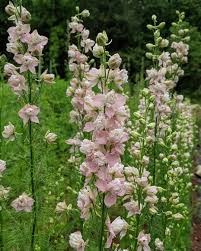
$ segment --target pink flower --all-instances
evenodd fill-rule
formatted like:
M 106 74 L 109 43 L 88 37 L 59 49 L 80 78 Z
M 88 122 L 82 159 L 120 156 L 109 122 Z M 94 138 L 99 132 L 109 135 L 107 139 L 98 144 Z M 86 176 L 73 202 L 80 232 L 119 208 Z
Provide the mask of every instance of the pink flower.
M 141 208 L 140 210 L 138 202 L 132 200 L 132 201 L 124 203 L 124 206 L 128 212 L 128 217 L 130 217 L 141 213 Z
M 5 171 L 6 167 L 6 162 L 0 159 L 0 175 Z
M 82 143 L 81 142 L 80 151 L 88 156 L 92 154 L 96 147 L 94 142 L 90 141 L 91 140 L 84 139 Z
M 15 133 L 16 135 L 15 130 L 15 126 L 11 123 L 9 121 L 9 124 L 5 126 L 4 125 L 4 129 L 2 133 L 3 138 L 7 139 L 9 141 L 14 141 L 15 139 Z
M 107 207 L 110 207 L 115 204 L 118 196 L 124 196 L 125 192 L 125 190 L 124 179 L 116 178 L 115 179 L 108 183 L 107 189 L 108 193 L 106 194 L 104 202 Z
M 89 35 L 90 32 L 88 32 L 90 31 L 84 28 L 81 33 L 82 39 L 84 40 L 88 39 Z
M 39 60 L 35 57 L 34 57 L 29 53 L 28 52 L 24 54 L 25 55 L 19 54 L 14 56 L 14 60 L 19 64 L 21 64 L 20 69 L 20 73 L 25 72 L 29 70 L 31 73 L 35 74 L 36 72 L 35 67 L 37 67 L 39 63 Z
M 120 218 L 122 217 L 117 217 L 111 224 L 109 216 L 106 221 L 106 223 L 109 233 L 105 247 L 108 248 L 110 248 L 112 244 L 113 239 L 119 234 L 121 239 L 126 235 L 128 227 L 129 226 L 127 222 L 123 219 Z
M 76 231 L 78 232 L 71 233 L 69 239 L 69 243 L 72 248 L 78 251 L 84 251 L 86 244 L 87 243 L 83 240 L 82 235 L 80 231 Z
M 94 46 L 95 42 L 94 41 L 90 39 L 85 39 L 87 40 L 82 40 L 81 42 L 81 46 L 84 47 L 85 53 L 88 53 L 86 52 L 91 51 L 93 46 Z
M 90 71 L 86 73 L 86 77 L 89 81 L 93 83 L 93 85 L 96 85 L 99 81 L 100 77 L 99 74 L 99 70 L 95 68 L 91 68 L 93 69 L 90 69 Z
M 16 55 L 16 54 L 20 53 L 21 49 L 21 45 L 17 43 L 13 42 L 8 43 L 6 45 L 6 49 L 7 51 Z
M 11 203 L 11 205 L 17 212 L 22 211 L 26 212 L 30 212 L 32 211 L 32 207 L 34 203 L 34 200 L 25 193 L 24 193 L 21 195 Z
M 97 191 L 95 190 L 91 190 L 91 189 L 88 185 L 81 190 L 80 191 L 78 195 L 78 199 L 77 204 L 78 207 L 81 211 L 81 218 L 85 219 L 86 221 L 89 218 L 90 214 L 90 210 L 93 206 L 94 201 L 95 202 L 97 195 Z
M 25 92 L 27 90 L 26 81 L 23 75 L 17 74 L 15 75 L 10 75 L 12 76 L 8 79 L 8 83 L 12 89 L 14 93 L 17 93 L 15 94 L 20 95 L 24 89 Z
M 83 24 L 79 23 L 75 21 L 69 23 L 69 27 L 71 31 L 70 30 L 71 33 L 82 32 L 84 27 Z
M 32 33 L 27 35 L 23 40 L 23 42 L 28 44 L 28 50 L 33 53 L 33 54 L 38 56 L 43 54 L 42 53 L 44 47 L 48 42 L 48 38 L 44 36 L 41 36 L 39 35 L 37 30 L 34 30 Z
M 16 75 L 17 73 L 18 66 L 17 68 L 15 65 L 8 63 L 4 66 L 4 74 L 9 77 L 12 75 Z
M 115 178 L 112 180 L 111 176 L 107 173 L 107 169 L 100 169 L 98 173 L 96 174 L 98 178 L 95 184 L 99 191 L 106 193 L 105 200 L 104 199 L 105 204 L 108 208 L 115 204 L 118 196 L 120 197 L 124 196 L 124 195 L 126 191 L 125 182 L 124 178 Z
M 39 123 L 38 117 L 37 116 L 40 111 L 40 108 L 36 107 L 38 106 L 28 104 L 26 105 L 20 110 L 18 114 L 19 114 L 19 116 L 23 121 L 24 125 L 28 123 L 28 121 L 30 121 L 34 123 Z
M 128 82 L 128 73 L 125 69 L 119 70 L 118 68 L 116 69 L 112 71 L 111 71 L 109 76 L 110 80 L 114 82 L 119 89 L 122 90 L 122 87 L 121 86 L 126 83 Z
M 18 39 L 23 40 L 23 38 L 25 38 L 28 33 L 29 35 L 30 29 L 30 25 L 28 24 L 23 24 L 19 22 L 18 22 L 16 26 L 11 27 L 8 29 L 9 37 L 9 42 L 13 42 L 17 43 L 17 41 Z
M 151 241 L 150 234 L 145 234 L 144 231 L 141 231 L 138 236 L 138 246 L 137 251 L 151 251 L 150 247 L 149 246 L 149 242 Z

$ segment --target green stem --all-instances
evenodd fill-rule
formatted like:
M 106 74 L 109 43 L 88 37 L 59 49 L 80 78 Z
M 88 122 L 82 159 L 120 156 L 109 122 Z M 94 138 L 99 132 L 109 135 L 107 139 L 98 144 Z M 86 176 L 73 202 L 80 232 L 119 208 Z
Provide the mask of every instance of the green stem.
M 3 101 L 3 78 L 1 73 L 0 76 L 0 158 L 1 160 L 2 152 L 2 144 L 3 140 L 2 135 L 2 117 Z M 3 251 L 4 247 L 3 240 L 3 214 L 2 210 L 3 210 L 1 203 L 0 206 L 1 207 L 0 210 L 0 251 Z
M 138 241 L 137 238 L 139 233 L 140 219 L 140 215 L 137 215 L 136 218 L 137 221 L 136 228 L 134 242 L 135 240 L 134 250 L 137 250 L 137 245 Z
M 31 184 L 32 198 L 34 199 L 33 212 L 33 221 L 32 226 L 31 243 L 31 251 L 34 251 L 35 236 L 36 224 L 36 200 L 35 187 L 34 170 L 34 159 L 33 142 L 33 130 L 31 121 L 29 121 L 29 143 L 30 161 L 30 168 Z M 29 72 L 28 76 L 29 90 L 29 102 L 31 105 L 32 101 L 32 82 L 31 77 Z
M 153 154 L 154 159 L 153 160 L 153 185 L 157 184 L 156 183 L 156 156 L 157 152 L 156 154 L 157 140 L 157 135 L 158 123 L 158 119 L 156 116 L 155 121 L 154 135 L 155 137 L 153 151 L 154 151 Z
M 101 227 L 100 236 L 99 247 L 99 251 L 102 251 L 103 249 L 103 240 L 104 232 L 105 216 L 105 205 L 104 201 L 105 197 L 105 194 L 103 194 L 102 201 L 102 206 L 101 221 Z

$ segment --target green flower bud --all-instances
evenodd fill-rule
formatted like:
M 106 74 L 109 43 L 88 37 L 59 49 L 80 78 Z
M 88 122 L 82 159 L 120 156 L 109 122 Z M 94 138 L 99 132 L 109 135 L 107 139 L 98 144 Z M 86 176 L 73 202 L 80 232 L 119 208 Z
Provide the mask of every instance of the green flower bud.
M 162 39 L 162 41 L 160 43 L 160 47 L 163 48 L 167 47 L 169 45 L 169 41 L 166 39 Z
M 141 118 L 141 114 L 138 112 L 134 112 L 133 114 L 135 118 L 139 118 L 137 119 Z
M 150 95 L 150 100 L 151 102 L 155 101 L 155 97 L 152 95 L 151 97 Z
M 166 23 L 165 22 L 161 22 L 158 26 L 159 29 L 163 29 L 164 28 Z
M 186 36 L 188 37 L 183 38 L 184 43 L 185 42 L 189 42 L 190 40 L 190 36 Z
M 80 10 L 79 6 L 76 6 L 76 11 L 78 14 Z
M 147 29 L 152 30 L 154 29 L 154 26 L 149 24 L 147 25 Z
M 154 108 L 154 104 L 152 103 L 150 104 L 149 105 L 149 109 L 153 109 Z
M 177 25 L 177 23 L 173 22 L 172 21 L 172 26 L 176 27 Z
M 152 20 L 156 22 L 157 18 L 157 16 L 156 15 L 152 15 Z
M 108 37 L 105 31 L 101 32 L 103 33 L 98 33 L 97 37 L 96 38 L 96 43 L 100 46 L 106 46 L 108 42 Z
M 156 46 L 154 44 L 148 43 L 146 45 L 147 49 L 151 50 Z
M 90 16 L 90 14 L 89 10 L 86 9 L 81 12 L 82 17 L 84 17 L 85 18 Z
M 160 31 L 158 30 L 157 29 L 154 33 L 154 37 L 157 38 L 159 38 L 160 36 Z M 161 39 L 162 39 L 163 38 L 161 38 Z
M 142 91 L 142 93 L 145 97 L 146 96 L 149 94 L 149 89 L 148 88 L 144 88 Z
M 174 39 L 178 38 L 177 37 L 175 34 L 171 34 L 171 38 Z
M 148 52 L 144 55 L 149 59 L 152 59 L 153 55 L 152 53 Z

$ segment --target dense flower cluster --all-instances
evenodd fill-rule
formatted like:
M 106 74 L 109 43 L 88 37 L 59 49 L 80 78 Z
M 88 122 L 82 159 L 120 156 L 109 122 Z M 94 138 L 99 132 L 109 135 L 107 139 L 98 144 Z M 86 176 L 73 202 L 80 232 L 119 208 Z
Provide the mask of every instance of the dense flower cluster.
M 186 198 L 186 194 L 181 191 L 181 185 L 189 186 L 191 162 L 190 155 L 185 147 L 185 140 L 189 141 L 190 153 L 193 148 L 193 138 L 194 132 L 191 108 L 188 104 L 184 103 L 182 95 L 173 95 L 173 89 L 184 72 L 181 68 L 181 64 L 187 62 L 188 46 L 184 41 L 190 40 L 186 37 L 187 29 L 181 35 L 181 23 L 184 17 L 184 13 L 178 13 L 179 17 L 178 24 L 174 24 L 179 31 L 172 34 L 172 38 L 178 40 L 171 43 L 168 51 L 163 50 L 169 46 L 169 40 L 160 38 L 160 29 L 163 29 L 164 23 L 156 25 L 156 16 L 153 16 L 154 25 L 148 25 L 149 30 L 154 30 L 154 38 L 155 44 L 147 44 L 147 48 L 152 52 L 146 53 L 147 57 L 152 59 L 154 63 L 154 67 L 146 71 L 147 75 L 148 89 L 146 88 L 141 91 L 138 111 L 134 113 L 135 120 L 132 127 L 131 138 L 130 153 L 133 157 L 131 164 L 137 168 L 132 167 L 126 170 L 128 179 L 131 183 L 131 197 L 128 196 L 124 199 L 129 200 L 124 205 L 128 211 L 128 216 L 136 216 L 137 220 L 135 239 L 138 235 L 138 243 L 134 239 L 135 249 L 138 245 L 138 250 L 151 250 L 150 247 L 154 246 L 158 250 L 165 250 L 164 242 L 170 237 L 175 225 L 184 218 L 188 210 L 185 205 L 185 201 L 181 202 L 179 197 Z M 153 223 L 158 221 L 165 218 L 165 224 L 161 226 L 161 230 L 165 235 L 161 241 L 160 238 L 152 239 L 152 233 L 153 229 L 151 225 L 148 230 L 150 234 L 146 234 L 145 230 L 141 230 L 147 219 Z M 185 120 L 186 118 L 190 126 L 187 130 Z M 162 45 L 161 41 L 166 41 Z M 185 115 L 186 111 L 188 115 Z
M 89 32 L 85 29 L 78 15 L 72 18 L 72 22 L 69 25 L 71 34 L 77 32 L 77 36 L 81 39 L 80 46 L 71 45 L 69 49 L 69 67 L 72 72 L 74 77 L 71 81 L 71 85 L 67 91 L 68 95 L 73 96 L 72 101 L 74 110 L 71 114 L 71 118 L 74 122 L 82 120 L 82 131 L 89 134 L 91 139 L 86 138 L 69 140 L 68 143 L 80 146 L 80 152 L 86 156 L 85 160 L 80 166 L 80 171 L 85 177 L 85 181 L 84 188 L 79 192 L 78 201 L 78 206 L 81 211 L 81 218 L 87 220 L 90 216 L 90 210 L 96 204 L 103 203 L 109 208 L 117 203 L 117 198 L 125 195 L 126 191 L 126 181 L 124 173 L 124 166 L 121 162 L 121 157 L 124 152 L 124 146 L 129 137 L 126 128 L 126 123 L 129 118 L 129 110 L 126 104 L 127 97 L 115 90 L 122 91 L 122 86 L 128 79 L 126 70 L 119 68 L 122 61 L 118 53 L 110 56 L 105 48 L 108 42 L 107 34 L 105 32 L 97 34 L 96 43 L 88 38 Z M 106 248 L 110 248 L 113 238 L 120 233 L 121 238 L 125 235 L 127 227 L 127 223 L 118 217 L 112 224 L 108 219 L 106 224 L 110 233 L 106 244 Z M 88 57 L 84 53 L 91 51 L 95 57 L 100 59 L 100 68 L 91 67 L 87 62 Z M 103 201 L 96 202 L 98 193 L 103 195 Z M 122 225 L 122 230 L 115 226 L 121 221 L 126 223 Z M 113 83 L 116 89 L 111 89 Z M 107 61 L 108 55 L 110 59 Z
M 9 19 L 13 21 L 15 25 L 8 29 L 8 34 L 9 34 L 7 46 L 7 51 L 13 54 L 14 56 L 13 58 L 17 65 L 17 66 L 10 63 L 7 63 L 4 68 L 4 72 L 8 79 L 8 83 L 14 93 L 18 95 L 24 97 L 28 91 L 30 96 L 30 83 L 31 73 L 35 79 L 36 77 L 36 67 L 38 67 L 40 63 L 40 58 L 42 55 L 43 50 L 48 41 L 46 37 L 38 34 L 37 29 L 31 32 L 31 28 L 29 23 L 31 16 L 29 12 L 22 6 L 15 6 L 10 2 L 6 8 L 6 12 L 10 15 Z M 24 120 L 22 121 L 26 124 L 30 118 L 30 120 L 35 123 L 39 122 L 36 116 L 39 112 L 39 108 L 35 106 L 32 107 L 32 103 L 27 105 L 26 104 L 19 113 L 19 116 Z M 55 77 L 51 74 L 47 74 L 47 70 L 40 76 L 38 78 L 47 83 L 53 83 Z
M 16 65 L 9 63 L 5 64 L 4 69 L 4 73 L 8 80 L 8 84 L 11 88 L 13 92 L 23 99 L 24 102 L 30 102 L 23 107 L 18 114 L 25 125 L 29 123 L 39 123 L 38 115 L 40 111 L 39 107 L 33 104 L 33 99 L 37 96 L 42 84 L 45 83 L 50 84 L 54 82 L 54 74 L 47 74 L 47 70 L 41 75 L 37 74 L 36 68 L 39 67 L 40 62 L 40 58 L 43 54 L 43 50 L 48 41 L 46 37 L 38 34 L 37 30 L 32 31 L 29 23 L 31 16 L 29 12 L 22 6 L 16 6 L 11 1 L 5 9 L 9 16 L 9 20 L 13 21 L 15 25 L 8 29 L 8 34 L 9 34 L 7 46 L 7 51 L 13 54 L 13 58 L 16 63 Z M 35 202 L 24 193 L 17 199 L 13 201 L 12 206 L 18 211 L 31 211 L 31 206 Z M 9 125 L 5 126 L 2 134 L 4 138 L 13 141 L 15 138 L 15 128 L 10 122 Z M 49 134 L 47 138 L 48 141 L 52 141 Z M 35 80 L 36 86 L 34 89 L 32 85 Z M 35 97 L 32 97 L 33 93 Z

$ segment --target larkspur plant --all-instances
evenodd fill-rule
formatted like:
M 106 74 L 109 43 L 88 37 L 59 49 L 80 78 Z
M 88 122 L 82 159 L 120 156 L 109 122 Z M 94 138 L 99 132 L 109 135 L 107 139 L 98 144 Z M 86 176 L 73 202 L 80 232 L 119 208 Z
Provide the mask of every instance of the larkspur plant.
M 40 95 L 42 87 L 45 84 L 49 85 L 54 83 L 54 74 L 47 74 L 47 70 L 41 74 L 41 65 L 44 46 L 47 44 L 48 40 L 45 36 L 40 36 L 36 30 L 32 31 L 29 23 L 31 19 L 31 14 L 21 5 L 15 5 L 10 1 L 8 6 L 6 6 L 5 10 L 9 16 L 9 20 L 13 21 L 14 25 L 8 29 L 8 34 L 9 34 L 7 46 L 7 51 L 13 54 L 13 59 L 16 65 L 9 63 L 5 64 L 4 69 L 4 73 L 7 79 L 7 82 L 11 89 L 17 96 L 20 103 L 24 105 L 18 113 L 28 134 L 29 163 L 30 169 L 31 197 L 24 192 L 10 204 L 18 212 L 20 211 L 29 212 L 33 211 L 30 251 L 35 249 L 35 233 L 37 221 L 37 201 L 35 183 L 36 178 L 35 173 L 34 144 L 34 134 L 35 132 L 33 124 L 39 124 L 39 118 L 40 108 L 36 105 Z M 13 141 L 15 138 L 15 128 L 10 122 L 9 125 L 5 126 L 2 135 L 7 140 Z M 48 142 L 52 141 L 51 135 L 46 135 Z
M 185 74 L 182 68 L 188 61 L 190 31 L 186 28 L 185 13 L 176 11 L 179 20 L 171 25 L 169 38 L 162 37 L 165 22 L 158 23 L 156 15 L 151 16 L 153 23 L 146 26 L 153 34 L 153 42 L 147 43 L 146 57 L 150 60 L 150 66 L 145 73 L 145 79 L 141 78 L 139 97 L 131 97 L 127 91 L 128 73 L 122 66 L 122 57 L 117 53 L 111 55 L 108 48 L 113 45 L 105 31 L 98 33 L 95 40 L 90 39 L 90 32 L 84 25 L 84 20 L 91 15 L 88 10 L 81 11 L 76 6 L 76 13 L 68 24 L 71 44 L 68 49 L 69 69 L 71 76 L 66 93 L 68 100 L 68 108 L 70 120 L 67 133 L 70 137 L 66 140 L 64 117 L 59 117 L 60 113 L 65 114 L 58 91 L 62 92 L 59 87 L 53 85 L 54 90 L 49 88 L 43 100 L 42 86 L 54 84 L 54 75 L 42 70 L 43 50 L 48 41 L 47 37 L 39 35 L 35 29 L 32 33 L 30 25 L 31 15 L 21 4 L 20 0 L 18 5 L 11 2 L 5 9 L 13 26 L 8 29 L 8 37 L 7 51 L 13 55 L 14 64 L 8 63 L 4 56 L 0 57 L 0 201 L 0 220 L 1 224 L 0 239 L 1 250 L 54 250 L 101 251 L 105 250 L 118 251 L 175 251 L 188 250 L 190 246 L 187 240 L 190 235 L 191 209 L 189 196 L 192 191 L 192 157 L 196 141 L 195 137 L 197 130 L 193 114 L 193 108 L 189 101 L 174 91 L 179 79 Z M 5 120 L 4 104 L 9 92 L 17 101 L 19 124 L 15 118 Z M 62 139 L 50 129 L 47 122 L 50 117 L 49 110 L 43 109 L 46 127 L 40 114 L 47 101 L 54 111 L 50 118 L 56 117 L 54 122 L 63 135 Z M 12 241 L 11 237 L 16 238 L 18 229 L 23 239 L 28 236 L 27 240 Z M 11 231 L 12 217 L 15 218 L 17 232 Z M 19 176 L 12 166 L 15 161 L 14 166 L 20 166 Z M 11 176 L 21 181 L 13 184 Z M 136 108 L 132 104 L 138 100 Z M 29 220 L 31 226 L 25 227 Z M 63 101 L 66 102 L 64 89 Z M 5 78 L 7 85 L 2 84 Z M 22 162 L 26 169 L 21 168 Z M 9 154 L 5 153 L 9 148 Z
M 177 12 L 179 19 L 177 23 L 173 23 L 174 31 L 171 35 L 170 41 L 161 37 L 160 33 L 166 23 L 157 24 L 157 17 L 152 15 L 154 25 L 148 25 L 148 29 L 154 32 L 154 44 L 146 44 L 149 51 L 145 54 L 153 63 L 153 68 L 147 71 L 147 77 L 145 81 L 146 88 L 141 91 L 139 105 L 139 110 L 134 113 L 132 125 L 129 119 L 129 110 L 126 104 L 126 96 L 121 93 L 123 84 L 127 82 L 127 71 L 119 69 L 122 60 L 118 54 L 111 56 L 106 49 L 109 41 L 106 32 L 99 33 L 96 38 L 96 44 L 88 38 L 89 31 L 84 28 L 82 18 L 87 11 L 83 11 L 74 17 L 69 25 L 71 33 L 75 33 L 79 46 L 72 44 L 69 49 L 69 67 L 73 74 L 73 78 L 67 92 L 68 96 L 73 96 L 72 103 L 74 109 L 71 113 L 72 122 L 81 123 L 79 132 L 74 139 L 68 140 L 77 150 L 77 154 L 83 153 L 86 158 L 80 166 L 80 173 L 85 176 L 84 188 L 79 191 L 77 204 L 81 212 L 81 218 L 88 222 L 93 221 L 95 216 L 100 222 L 96 241 L 99 245 L 98 250 L 125 248 L 125 244 L 121 240 L 127 233 L 131 243 L 128 250 L 148 251 L 153 249 L 161 251 L 179 247 L 182 243 L 171 238 L 171 234 L 181 228 L 180 234 L 188 229 L 188 199 L 189 189 L 184 194 L 181 190 L 182 184 L 190 188 L 191 169 L 190 153 L 186 152 L 186 140 L 190 147 L 189 151 L 192 152 L 194 144 L 194 125 L 191 106 L 183 101 L 183 96 L 174 94 L 173 90 L 179 79 L 185 73 L 181 68 L 182 63 L 187 63 L 187 59 L 189 47 L 187 43 L 190 38 L 186 35 L 189 31 L 185 28 L 184 13 Z M 82 229 L 83 235 L 87 241 L 84 240 L 80 231 L 75 232 L 70 235 L 69 243 L 71 247 L 77 250 L 84 250 L 94 245 L 93 240 L 88 240 L 86 235 L 93 223 L 85 223 Z M 128 220 L 124 220 L 121 215 L 111 221 L 110 211 L 112 206 L 122 206 L 126 209 Z M 130 160 L 123 165 L 120 158 L 124 153 L 125 145 L 128 141 L 130 134 L 129 147 Z M 92 67 L 89 63 L 97 62 L 97 57 L 100 61 L 99 68 Z M 90 59 L 90 55 L 85 54 L 91 51 L 95 59 Z M 153 228 L 157 223 L 161 226 L 157 231 Z M 183 123 L 187 116 L 189 123 Z M 120 237 L 119 242 L 113 241 Z M 185 178 L 181 177 L 185 172 Z
M 178 23 L 173 23 L 173 26 L 178 28 L 178 33 L 171 35 L 172 40 L 171 45 L 168 39 L 163 39 L 160 35 L 160 30 L 164 27 L 165 23 L 161 23 L 157 25 L 157 16 L 152 16 L 155 25 L 147 25 L 148 29 L 153 31 L 155 44 L 147 43 L 147 48 L 151 51 L 145 55 L 153 61 L 153 68 L 147 71 L 147 79 L 148 89 L 142 90 L 140 102 L 138 111 L 134 113 L 135 120 L 132 127 L 130 153 L 133 158 L 131 162 L 136 168 L 130 168 L 127 175 L 133 184 L 134 188 L 132 192 L 131 202 L 127 202 L 125 205 L 129 211 L 129 216 L 136 215 L 135 219 L 132 219 L 130 224 L 134 226 L 136 230 L 134 237 L 134 251 L 138 245 L 138 249 L 150 250 L 151 247 L 157 250 L 167 250 L 181 246 L 181 235 L 179 235 L 178 240 L 174 241 L 171 237 L 175 234 L 180 234 L 189 228 L 189 224 L 185 219 L 190 212 L 188 210 L 188 198 L 181 188 L 183 183 L 190 189 L 190 180 L 191 176 L 190 171 L 192 161 L 189 159 L 191 155 L 187 153 L 183 137 L 188 141 L 190 153 L 194 145 L 193 140 L 194 128 L 191 122 L 193 119 L 190 105 L 183 103 L 183 97 L 179 95 L 173 94 L 173 89 L 180 78 L 184 73 L 180 65 L 187 62 L 188 46 L 189 37 L 187 36 L 188 30 L 183 28 L 184 13 L 177 12 L 179 19 Z M 186 117 L 185 113 L 188 113 L 189 123 L 189 129 L 186 128 L 186 123 L 181 124 L 181 119 L 184 123 Z M 157 231 L 153 229 L 156 224 L 159 226 Z M 189 189 L 185 189 L 188 195 Z M 170 45 L 170 50 L 166 48 Z M 181 175 L 185 173 L 185 178 Z
M 71 33 L 76 33 L 78 40 L 78 46 L 72 44 L 69 49 L 70 65 L 69 65 L 74 77 L 71 81 L 71 85 L 66 93 L 73 95 L 72 104 L 75 109 L 71 114 L 75 118 L 74 121 L 80 120 L 82 122 L 81 133 L 83 138 L 75 138 L 67 141 L 81 148 L 80 152 L 86 156 L 84 161 L 80 164 L 80 171 L 85 178 L 84 187 L 79 191 L 77 204 L 81 212 L 81 218 L 89 222 L 93 214 L 98 214 L 97 218 L 100 223 L 100 229 L 97 229 L 99 238 L 95 241 L 99 244 L 99 250 L 103 250 L 104 246 L 107 248 L 111 248 L 113 240 L 117 235 L 122 238 L 126 235 L 128 224 L 120 216 L 111 222 L 108 209 L 117 203 L 118 198 L 124 196 L 126 192 L 126 181 L 124 173 L 124 167 L 121 161 L 121 156 L 123 155 L 125 142 L 128 140 L 128 135 L 126 125 L 129 119 L 129 110 L 126 104 L 127 97 L 122 92 L 122 86 L 126 83 L 128 78 L 126 69 L 119 69 L 122 61 L 118 53 L 111 56 L 106 49 L 109 42 L 106 32 L 99 33 L 96 38 L 96 43 L 88 38 L 90 32 L 84 28 L 82 18 L 89 15 L 89 11 L 85 10 L 73 17 L 69 25 Z M 82 239 L 81 231 L 70 234 L 70 246 L 78 250 L 83 250 L 88 243 Z M 90 50 L 99 64 L 98 68 L 93 67 L 87 62 L 89 57 L 84 54 L 90 52 Z M 106 228 L 108 233 L 106 241 L 105 232 Z M 83 225 L 83 232 L 86 230 Z

